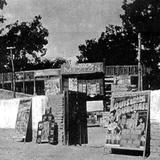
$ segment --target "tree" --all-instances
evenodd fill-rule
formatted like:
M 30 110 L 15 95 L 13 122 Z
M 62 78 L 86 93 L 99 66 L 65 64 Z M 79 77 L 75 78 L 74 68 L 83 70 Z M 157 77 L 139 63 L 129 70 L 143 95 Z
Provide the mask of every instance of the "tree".
M 8 5 L 7 4 L 6 0 L 0 0 L 0 10 L 3 10 L 4 6 Z M 6 20 L 3 15 L 0 15 L 0 22 L 3 23 L 4 21 L 5 20 Z
M 130 1 L 124 0 L 123 3 L 122 8 L 125 12 L 119 17 L 121 17 L 123 26 L 124 26 L 128 33 L 132 34 L 136 37 L 139 32 L 142 33 L 142 43 L 144 47 L 144 49 L 142 52 L 142 63 L 146 65 L 152 67 L 152 69 L 157 69 L 157 65 L 160 61 L 160 29 L 159 31 L 160 25 L 160 0 L 136 0 Z
M 35 62 L 31 63 L 28 63 L 26 66 L 26 70 L 34 70 L 47 69 L 51 69 L 55 68 L 53 69 L 60 68 L 62 64 L 66 63 L 66 60 L 63 58 L 60 57 L 53 60 L 50 60 L 46 58 L 41 60 L 40 58 L 35 64 Z
M 120 26 L 116 26 L 110 25 L 106 27 L 106 31 L 102 33 L 99 39 L 97 41 L 96 39 L 86 40 L 86 44 L 83 44 L 79 46 L 79 48 L 81 55 L 77 57 L 79 62 L 101 62 L 105 60 L 106 65 L 127 65 L 136 64 L 136 46 L 134 42 L 133 44 L 131 38 L 136 38 L 134 37 L 130 37 L 133 35 L 128 34 L 124 28 Z
M 151 73 L 149 77 L 151 85 L 151 86 L 155 86 L 151 89 L 160 88 L 160 85 L 158 85 L 160 80 L 160 71 L 158 67 L 158 65 L 160 62 L 160 29 L 159 31 L 160 25 L 160 0 L 134 0 L 130 1 L 124 0 L 123 3 L 122 8 L 125 12 L 119 17 L 121 17 L 123 26 L 124 26 L 128 33 L 137 36 L 138 33 L 141 33 L 142 37 L 142 42 L 143 48 L 141 56 L 142 61 L 143 65 L 150 67 L 152 69 Z
M 7 25 L 3 33 L 0 37 L 0 45 L 1 43 L 0 50 L 0 54 L 3 59 L 3 61 L 1 61 L 0 66 L 1 72 L 4 72 L 7 68 L 7 71 L 11 71 L 10 64 L 10 53 L 7 49 L 7 47 L 15 46 L 15 50 L 13 51 L 14 55 L 14 59 L 15 69 L 16 71 L 25 70 L 26 70 L 29 63 L 36 63 L 40 61 L 40 57 L 45 55 L 46 54 L 46 50 L 45 46 L 48 42 L 47 38 L 49 34 L 47 29 L 42 25 L 41 20 L 41 16 L 37 16 L 30 22 L 18 22 L 18 21 L 13 24 Z

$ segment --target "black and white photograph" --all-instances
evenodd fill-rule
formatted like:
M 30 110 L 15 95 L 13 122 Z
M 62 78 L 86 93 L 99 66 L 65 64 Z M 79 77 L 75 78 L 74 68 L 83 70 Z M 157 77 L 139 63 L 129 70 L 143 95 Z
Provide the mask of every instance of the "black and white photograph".
M 0 160 L 144 160 L 160 160 L 160 0 L 0 0 Z

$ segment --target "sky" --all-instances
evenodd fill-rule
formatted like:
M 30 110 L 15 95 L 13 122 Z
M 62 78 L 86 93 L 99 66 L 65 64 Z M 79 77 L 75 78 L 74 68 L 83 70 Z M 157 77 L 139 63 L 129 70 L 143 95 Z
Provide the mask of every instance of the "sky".
M 3 9 L 3 14 L 7 20 L 5 23 L 6 25 L 12 23 L 13 23 L 17 20 L 22 21 L 30 21 L 37 15 L 42 15 L 42 22 L 43 26 L 47 28 L 49 32 L 47 51 L 46 57 L 53 59 L 57 57 L 62 57 L 67 58 L 79 55 L 79 51 L 78 46 L 85 43 L 85 40 L 95 38 L 99 38 L 101 33 L 105 30 L 105 26 L 109 24 L 119 25 L 121 22 L 119 15 L 122 13 L 121 5 L 123 0 L 7 0 L 8 5 Z

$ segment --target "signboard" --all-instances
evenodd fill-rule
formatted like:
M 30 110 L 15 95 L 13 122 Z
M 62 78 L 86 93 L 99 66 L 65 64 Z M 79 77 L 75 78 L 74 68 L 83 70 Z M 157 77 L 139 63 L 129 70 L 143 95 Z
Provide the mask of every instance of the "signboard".
M 61 70 L 61 74 L 65 75 L 70 74 L 84 74 L 91 73 L 104 72 L 103 65 L 103 63 L 82 63 L 73 65 L 69 64 L 66 64 L 62 65 Z
M 21 99 L 19 105 L 17 116 L 15 130 L 18 137 L 26 138 L 28 125 L 30 115 L 31 107 L 32 102 L 31 99 Z
M 50 77 L 59 76 L 60 74 L 60 69 L 45 69 L 43 70 L 36 70 L 34 71 L 35 75 L 36 80 L 37 79 L 46 77 Z
M 56 95 L 60 93 L 60 78 L 58 77 L 56 78 L 50 79 L 45 81 L 45 95 L 47 95 L 51 94 Z
M 109 121 L 107 128 L 106 140 L 106 144 L 110 145 L 114 148 L 122 148 L 136 150 L 140 150 L 144 151 L 145 149 L 148 120 L 149 102 L 149 94 L 145 93 L 137 93 L 135 92 L 131 95 L 127 94 L 129 95 L 122 96 L 112 97 L 112 102 L 110 110 Z

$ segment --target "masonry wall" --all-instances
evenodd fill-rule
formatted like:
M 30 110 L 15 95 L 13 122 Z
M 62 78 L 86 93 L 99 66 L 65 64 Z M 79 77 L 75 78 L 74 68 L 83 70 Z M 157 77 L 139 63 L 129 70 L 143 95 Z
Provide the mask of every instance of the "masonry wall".
M 51 107 L 52 111 L 53 116 L 54 114 L 55 122 L 57 123 L 58 127 L 58 144 L 62 145 L 63 143 L 64 145 L 64 105 L 65 107 L 64 100 L 64 95 L 62 94 L 60 95 L 48 95 L 48 107 Z

